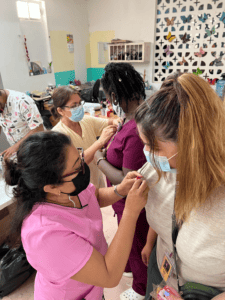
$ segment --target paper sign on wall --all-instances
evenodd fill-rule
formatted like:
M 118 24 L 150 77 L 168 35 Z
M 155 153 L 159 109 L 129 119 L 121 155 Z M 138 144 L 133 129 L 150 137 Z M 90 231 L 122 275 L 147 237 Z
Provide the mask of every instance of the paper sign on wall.
M 67 34 L 67 43 L 68 51 L 71 53 L 75 52 L 74 51 L 74 46 L 73 35 L 69 34 Z

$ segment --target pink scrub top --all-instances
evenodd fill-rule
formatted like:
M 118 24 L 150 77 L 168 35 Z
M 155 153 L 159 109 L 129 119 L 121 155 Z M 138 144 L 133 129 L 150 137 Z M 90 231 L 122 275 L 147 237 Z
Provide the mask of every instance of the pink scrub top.
M 135 120 L 131 120 L 122 126 L 121 130 L 108 142 L 109 147 L 107 151 L 107 155 L 106 157 L 108 162 L 113 166 L 120 170 L 124 167 L 125 168 L 133 170 L 137 170 L 141 168 L 146 162 L 146 158 L 143 151 L 144 145 L 139 137 L 138 132 L 137 126 Z M 126 198 L 124 198 L 112 205 L 113 208 L 116 213 L 122 213 L 125 205 Z M 111 182 L 107 179 L 107 186 L 110 187 L 112 186 Z
M 35 205 L 30 215 L 23 222 L 21 234 L 23 246 L 27 256 L 28 261 L 37 272 L 35 280 L 34 295 L 34 300 L 81 300 L 84 298 L 87 300 L 102 300 L 103 288 L 87 284 L 70 279 L 71 277 L 82 269 L 88 261 L 93 251 L 93 247 L 103 255 L 107 253 L 107 244 L 103 232 L 103 227 L 102 216 L 98 201 L 95 195 L 95 187 L 90 183 L 86 190 L 80 193 L 79 197 L 83 208 L 72 208 L 49 203 L 40 203 Z

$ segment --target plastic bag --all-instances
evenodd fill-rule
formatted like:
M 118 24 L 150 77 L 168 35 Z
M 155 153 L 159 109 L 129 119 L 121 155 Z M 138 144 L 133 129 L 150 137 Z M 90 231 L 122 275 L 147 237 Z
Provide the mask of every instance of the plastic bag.
M 16 249 L 10 249 L 7 244 L 3 244 L 0 248 L 0 298 L 1 298 L 9 294 L 16 289 L 26 281 L 31 275 L 35 271 L 28 262 L 26 256 L 25 252 L 22 245 Z

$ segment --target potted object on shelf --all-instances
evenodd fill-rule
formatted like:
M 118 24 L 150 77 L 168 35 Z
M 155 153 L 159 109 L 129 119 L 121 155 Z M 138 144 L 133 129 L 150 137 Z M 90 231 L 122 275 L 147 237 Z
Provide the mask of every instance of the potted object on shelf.
M 51 69 L 52 63 L 53 62 L 50 62 L 48 67 L 47 70 L 48 73 L 52 73 L 52 67 Z

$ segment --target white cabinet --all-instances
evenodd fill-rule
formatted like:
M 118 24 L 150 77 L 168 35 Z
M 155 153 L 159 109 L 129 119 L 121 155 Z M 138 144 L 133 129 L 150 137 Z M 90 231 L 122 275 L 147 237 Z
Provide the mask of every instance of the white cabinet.
M 150 62 L 150 43 L 148 42 L 143 42 L 141 43 L 132 43 L 110 44 L 108 45 L 109 53 L 109 62 L 129 62 L 136 63 L 134 62 L 141 63 Z

